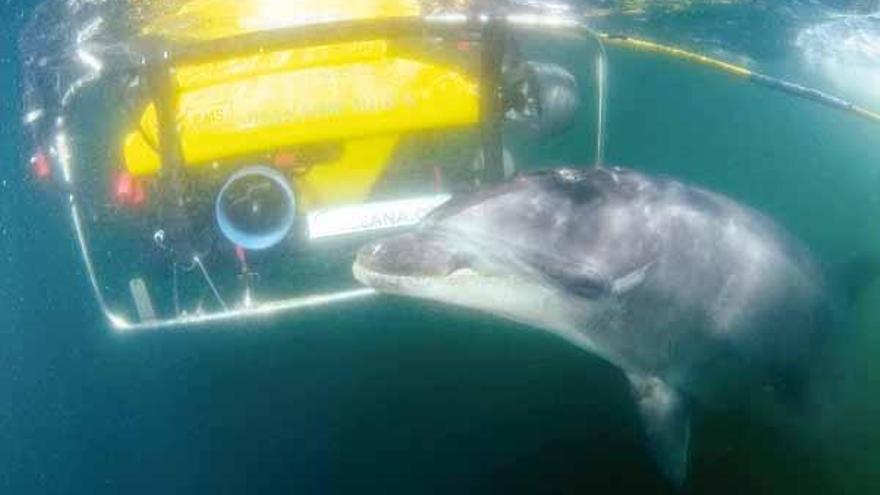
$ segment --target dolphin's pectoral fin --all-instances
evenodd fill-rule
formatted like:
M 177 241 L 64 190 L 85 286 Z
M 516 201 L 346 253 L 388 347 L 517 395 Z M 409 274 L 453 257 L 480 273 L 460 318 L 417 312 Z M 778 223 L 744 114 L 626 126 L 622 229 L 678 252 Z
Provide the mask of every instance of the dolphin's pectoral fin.
M 653 376 L 636 374 L 628 374 L 632 389 L 643 420 L 650 451 L 665 476 L 679 485 L 683 483 L 686 476 L 690 429 L 689 412 L 685 399 L 675 390 L 661 380 Z

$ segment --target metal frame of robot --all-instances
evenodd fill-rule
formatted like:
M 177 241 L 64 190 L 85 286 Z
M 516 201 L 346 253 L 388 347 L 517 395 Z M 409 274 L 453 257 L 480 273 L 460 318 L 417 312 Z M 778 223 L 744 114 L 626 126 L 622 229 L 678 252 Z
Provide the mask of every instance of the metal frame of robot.
M 449 14 L 325 23 L 252 33 L 216 40 L 178 45 L 146 43 L 142 53 L 141 68 L 153 89 L 159 121 L 159 144 L 163 171 L 160 180 L 175 176 L 182 167 L 179 139 L 173 119 L 176 114 L 172 79 L 174 67 L 180 64 L 212 60 L 220 56 L 245 55 L 333 41 L 337 42 L 408 37 L 432 37 L 462 41 L 479 41 L 482 48 L 481 86 L 481 139 L 485 162 L 483 179 L 487 184 L 503 180 L 502 122 L 500 74 L 506 34 L 539 32 L 546 36 L 560 36 L 598 39 L 598 35 L 576 18 L 556 15 L 508 14 L 487 14 Z M 361 288 L 264 301 L 250 300 L 240 307 L 196 314 L 179 314 L 170 318 L 145 321 L 131 321 L 110 307 L 102 290 L 90 252 L 76 195 L 71 191 L 67 198 L 74 233 L 89 281 L 100 309 L 113 330 L 121 332 L 203 326 L 224 322 L 241 322 L 361 299 L 374 294 L 371 289 Z M 70 191 L 74 190 L 73 158 L 62 126 L 53 137 L 64 179 Z M 604 49 L 596 63 L 604 64 Z M 439 198 L 422 198 L 430 204 Z M 206 279 L 210 285 L 210 277 L 205 273 Z

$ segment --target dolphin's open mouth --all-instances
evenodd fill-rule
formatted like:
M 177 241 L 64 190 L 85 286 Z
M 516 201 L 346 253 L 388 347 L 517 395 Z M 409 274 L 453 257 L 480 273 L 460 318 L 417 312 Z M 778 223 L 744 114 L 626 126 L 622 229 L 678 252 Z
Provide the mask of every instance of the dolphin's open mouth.
M 385 239 L 368 244 L 358 251 L 353 267 L 353 273 L 356 279 L 364 284 L 379 290 L 391 291 L 435 280 L 448 278 L 454 275 L 474 273 L 474 268 L 469 257 L 451 247 L 450 243 L 438 238 L 429 238 L 416 234 L 405 234 L 400 236 Z

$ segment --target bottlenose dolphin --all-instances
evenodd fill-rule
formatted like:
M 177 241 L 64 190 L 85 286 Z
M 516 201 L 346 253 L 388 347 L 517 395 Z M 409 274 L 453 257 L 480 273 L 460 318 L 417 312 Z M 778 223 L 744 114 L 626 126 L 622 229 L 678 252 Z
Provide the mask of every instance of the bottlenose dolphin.
M 550 331 L 618 366 L 628 377 L 644 424 L 650 450 L 665 476 L 679 483 L 685 479 L 689 436 L 689 405 L 693 401 L 725 407 L 759 403 L 788 404 L 802 404 L 829 335 L 830 306 L 823 276 L 806 247 L 765 216 L 722 195 L 669 178 L 653 176 L 622 168 L 561 168 L 517 177 L 503 184 L 452 200 L 428 215 L 414 231 L 365 245 L 358 253 L 352 270 L 358 280 L 379 290 L 473 308 Z

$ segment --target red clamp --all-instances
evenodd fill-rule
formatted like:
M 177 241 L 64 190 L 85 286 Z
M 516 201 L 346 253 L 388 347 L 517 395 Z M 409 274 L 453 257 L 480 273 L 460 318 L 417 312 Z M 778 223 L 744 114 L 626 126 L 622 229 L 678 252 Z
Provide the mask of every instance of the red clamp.
M 31 170 L 35 178 L 41 181 L 46 181 L 50 179 L 52 175 L 52 169 L 50 159 L 43 150 L 39 148 L 30 159 Z
M 146 189 L 142 181 L 135 177 L 126 170 L 121 170 L 114 176 L 112 187 L 112 198 L 115 204 L 121 206 L 140 207 L 145 204 L 147 197 Z

